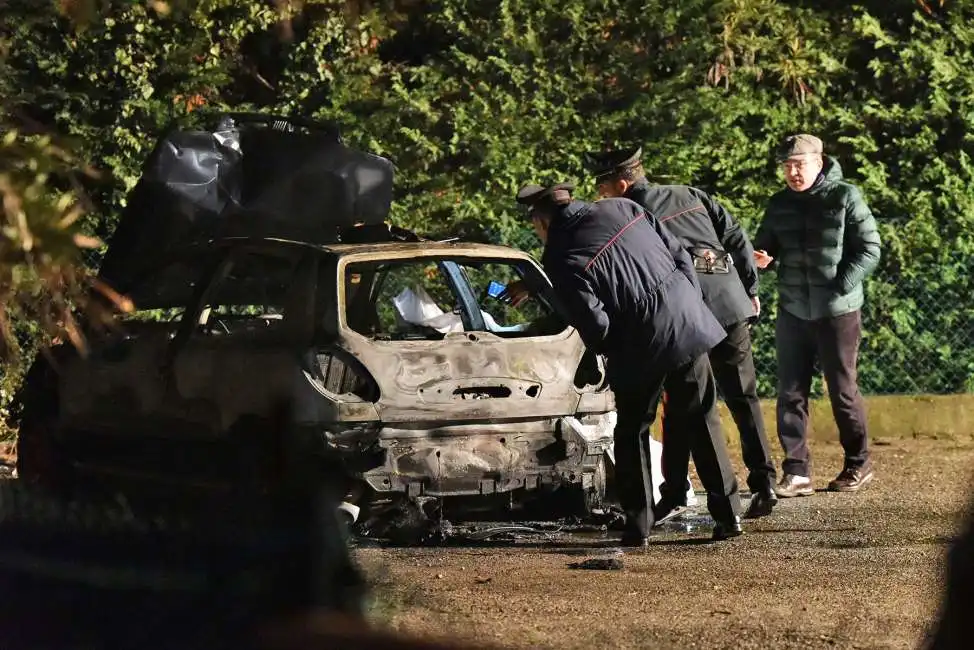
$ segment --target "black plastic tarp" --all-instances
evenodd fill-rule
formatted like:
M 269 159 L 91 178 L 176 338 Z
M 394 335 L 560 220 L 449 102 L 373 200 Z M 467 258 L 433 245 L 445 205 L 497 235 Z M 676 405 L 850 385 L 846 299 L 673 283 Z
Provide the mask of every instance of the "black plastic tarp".
M 386 219 L 392 202 L 393 166 L 387 159 L 344 146 L 336 128 L 330 125 L 270 116 L 233 115 L 223 116 L 212 130 L 171 130 L 157 144 L 143 166 L 141 179 L 128 197 L 126 208 L 111 239 L 99 272 L 101 278 L 124 293 L 173 256 L 190 245 L 225 237 L 273 237 L 319 243 L 336 242 L 339 229 L 359 223 L 380 224 Z

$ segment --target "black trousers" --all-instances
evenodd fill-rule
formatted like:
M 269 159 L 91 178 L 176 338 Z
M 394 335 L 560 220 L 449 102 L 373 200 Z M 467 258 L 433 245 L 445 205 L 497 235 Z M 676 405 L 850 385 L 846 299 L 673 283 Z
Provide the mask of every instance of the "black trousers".
M 757 382 L 750 333 L 747 322 L 738 322 L 726 328 L 727 337 L 711 350 L 709 355 L 717 386 L 729 410 L 739 432 L 744 463 L 748 470 L 747 484 L 752 493 L 761 492 L 770 493 L 775 482 L 776 472 L 767 437 L 757 391 Z M 664 442 L 668 422 L 664 418 L 663 427 Z
M 726 328 L 727 337 L 711 350 L 709 356 L 717 387 L 724 399 L 739 431 L 743 459 L 748 471 L 747 485 L 752 493 L 762 492 L 768 494 L 772 492 L 776 474 L 757 393 L 757 383 L 749 328 L 746 322 L 738 322 Z M 674 488 L 664 487 L 670 500 L 678 504 L 684 504 L 687 486 L 684 478 L 686 473 L 672 473 L 681 471 L 682 464 L 670 469 L 664 461 L 664 480 Z M 668 444 L 679 444 L 679 432 L 674 430 L 667 400 L 664 395 L 664 411 L 662 425 L 664 459 L 668 458 L 666 450 Z M 676 488 L 679 484 L 684 487 L 683 492 L 678 494 Z
M 776 344 L 778 360 L 778 382 L 777 421 L 778 433 L 785 455 L 782 472 L 810 477 L 810 455 L 807 443 L 808 401 L 816 360 L 820 363 L 826 381 L 833 414 L 845 454 L 846 467 L 862 467 L 868 463 L 869 456 L 866 419 L 864 404 L 857 382 L 857 363 L 861 334 L 861 315 L 859 310 L 836 317 L 810 321 L 800 319 L 780 309 L 776 324 Z
M 654 522 L 652 509 L 653 499 L 651 476 L 650 429 L 664 391 L 668 397 L 668 416 L 672 422 L 675 435 L 668 452 L 664 444 L 664 471 L 675 471 L 685 477 L 688 471 L 691 451 L 694 456 L 698 474 L 707 493 L 708 509 L 715 520 L 726 521 L 741 513 L 737 481 L 731 465 L 716 405 L 717 401 L 715 381 L 707 355 L 701 355 L 693 361 L 662 376 L 639 376 L 635 373 L 626 373 L 613 382 L 618 418 L 614 434 L 617 489 L 630 531 L 647 537 Z

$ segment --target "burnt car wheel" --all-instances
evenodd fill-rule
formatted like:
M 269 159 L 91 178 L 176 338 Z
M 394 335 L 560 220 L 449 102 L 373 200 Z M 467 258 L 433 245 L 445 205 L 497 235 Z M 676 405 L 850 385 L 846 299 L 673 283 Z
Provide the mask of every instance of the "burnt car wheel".
M 410 497 L 403 494 L 385 495 L 372 494 L 372 498 L 363 500 L 358 521 L 350 529 L 356 537 L 363 538 L 380 539 L 389 544 L 407 546 L 423 544 L 435 544 L 443 542 L 448 536 L 451 523 L 443 518 L 443 502 L 437 497 Z

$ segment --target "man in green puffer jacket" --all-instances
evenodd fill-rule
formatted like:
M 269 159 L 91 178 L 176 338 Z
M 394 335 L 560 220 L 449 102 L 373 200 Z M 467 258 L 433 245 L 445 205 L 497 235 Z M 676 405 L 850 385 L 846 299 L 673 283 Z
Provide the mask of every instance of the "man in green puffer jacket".
M 843 181 L 839 162 L 823 154 L 822 141 L 811 134 L 788 135 L 777 150 L 777 160 L 782 165 L 787 186 L 771 198 L 754 241 L 755 259 L 759 268 L 765 268 L 777 258 L 779 303 L 776 330 L 778 373 L 777 429 L 784 452 L 783 475 L 774 492 L 781 498 L 813 494 L 807 438 L 808 398 L 817 360 L 824 373 L 834 416 L 846 457 L 842 472 L 827 486 L 834 491 L 855 492 L 870 481 L 874 475 L 869 458 L 865 409 L 857 380 L 857 360 L 861 334 L 861 310 L 864 300 L 862 282 L 876 267 L 880 258 L 880 239 L 874 218 L 857 187 Z

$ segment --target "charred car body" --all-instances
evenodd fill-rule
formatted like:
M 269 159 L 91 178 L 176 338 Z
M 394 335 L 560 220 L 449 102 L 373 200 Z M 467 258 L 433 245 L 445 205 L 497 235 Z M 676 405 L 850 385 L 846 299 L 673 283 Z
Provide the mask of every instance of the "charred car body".
M 179 492 L 269 487 L 289 472 L 289 457 L 319 453 L 339 454 L 355 478 L 355 493 L 365 504 L 383 496 L 501 498 L 509 507 L 528 495 L 559 490 L 576 495 L 579 508 L 599 504 L 605 493 L 607 451 L 611 446 L 614 404 L 598 359 L 586 351 L 576 331 L 565 324 L 546 276 L 530 256 L 507 247 L 426 240 L 385 224 L 392 198 L 392 166 L 386 159 L 347 148 L 332 127 L 286 119 L 228 114 L 211 130 L 167 132 L 149 158 L 103 261 L 99 277 L 132 300 L 136 309 L 105 334 L 91 334 L 90 352 L 83 356 L 66 346 L 36 361 L 22 388 L 19 453 L 20 477 L 75 490 L 98 486 L 174 496 Z M 523 279 L 536 297 L 517 309 L 497 298 L 505 283 Z

